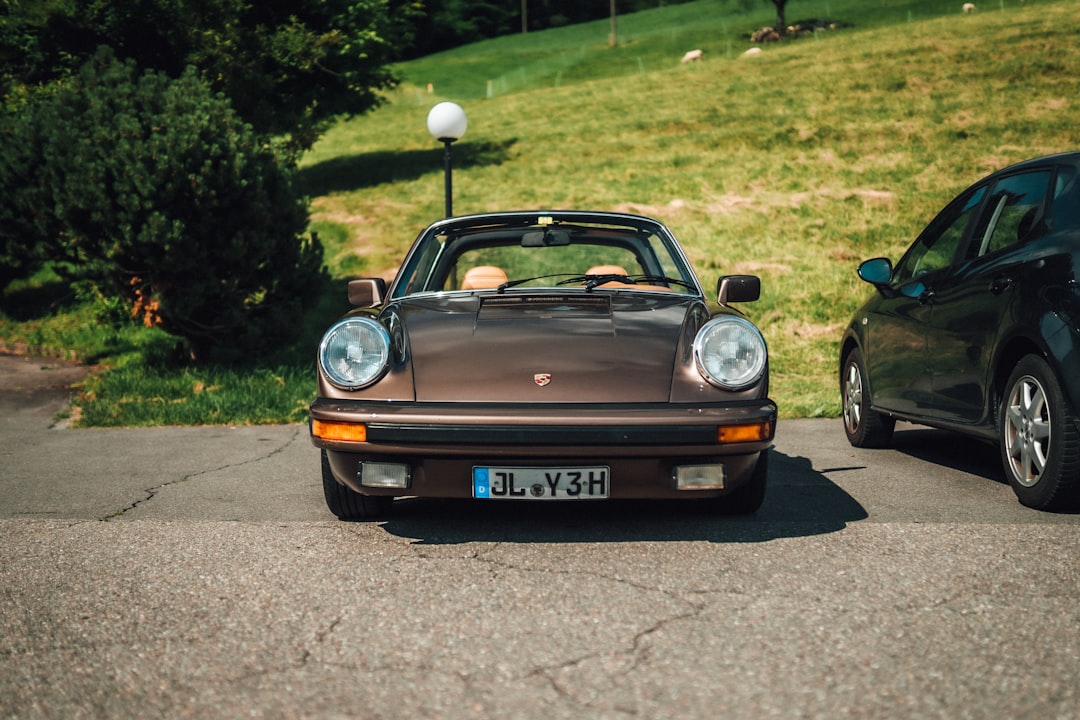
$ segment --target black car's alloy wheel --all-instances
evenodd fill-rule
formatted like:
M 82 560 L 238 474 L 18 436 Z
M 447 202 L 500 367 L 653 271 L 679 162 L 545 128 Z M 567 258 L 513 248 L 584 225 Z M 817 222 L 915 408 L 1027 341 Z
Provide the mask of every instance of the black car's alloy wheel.
M 895 419 L 870 409 L 870 398 L 866 388 L 865 379 L 866 375 L 860 351 L 854 348 L 849 352 L 841 366 L 840 386 L 842 399 L 842 409 L 845 434 L 852 445 L 858 447 L 885 447 L 890 443 L 895 424 Z
M 1077 429 L 1077 417 L 1069 405 L 1053 372 L 1045 360 L 1032 354 L 1021 359 L 1009 377 L 1000 413 L 1001 456 L 1009 483 L 1022 504 L 1041 510 L 1065 509 L 1075 504 L 1080 486 L 1080 433 Z

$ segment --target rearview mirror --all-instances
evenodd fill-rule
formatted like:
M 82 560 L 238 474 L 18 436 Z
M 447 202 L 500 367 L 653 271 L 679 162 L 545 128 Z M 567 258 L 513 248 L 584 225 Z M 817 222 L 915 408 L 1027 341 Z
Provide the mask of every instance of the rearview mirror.
M 521 247 L 529 247 L 565 246 L 570 245 L 570 235 L 568 231 L 559 229 L 549 228 L 542 230 L 525 232 L 521 237 Z
M 731 302 L 752 302 L 758 300 L 760 296 L 760 278 L 752 275 L 733 275 L 720 277 L 717 287 L 718 303 L 727 304 Z

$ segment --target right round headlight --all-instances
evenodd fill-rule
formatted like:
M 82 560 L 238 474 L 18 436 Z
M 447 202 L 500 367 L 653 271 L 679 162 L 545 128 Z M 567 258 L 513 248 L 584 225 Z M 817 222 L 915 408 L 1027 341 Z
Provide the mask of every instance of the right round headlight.
M 391 341 L 388 332 L 381 324 L 368 317 L 353 317 L 339 321 L 326 332 L 320 344 L 319 359 L 321 369 L 332 384 L 343 389 L 355 389 L 369 385 L 382 377 L 388 367 Z
M 767 363 L 767 348 L 763 337 L 758 329 L 746 319 L 736 316 L 721 316 L 710 321 L 702 327 L 694 341 L 694 354 L 699 373 L 711 384 L 727 390 L 740 390 L 750 386 L 762 377 Z

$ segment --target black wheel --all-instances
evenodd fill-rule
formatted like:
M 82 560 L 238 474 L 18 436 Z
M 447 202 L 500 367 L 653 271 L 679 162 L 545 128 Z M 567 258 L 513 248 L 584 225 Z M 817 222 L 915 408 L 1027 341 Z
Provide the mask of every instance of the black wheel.
M 854 348 L 847 354 L 841 367 L 840 383 L 844 430 L 850 444 L 855 447 L 878 448 L 890 445 L 896 419 L 870 409 L 871 401 L 866 384 L 866 374 L 860 351 Z
M 755 466 L 750 482 L 723 496 L 716 498 L 716 508 L 722 515 L 749 515 L 755 513 L 761 506 L 765 497 L 767 486 L 769 450 L 767 450 L 760 454 Z
M 389 496 L 371 496 L 358 493 L 337 481 L 332 472 L 326 450 L 321 450 L 322 477 L 325 500 L 330 511 L 341 520 L 353 520 L 368 519 L 389 514 L 394 499 Z
M 1060 510 L 1074 507 L 1080 498 L 1080 432 L 1077 428 L 1077 416 L 1067 401 L 1051 368 L 1040 356 L 1028 355 L 1020 360 L 1009 377 L 1000 410 L 999 423 L 1001 457 L 1009 483 L 1022 504 L 1039 510 Z

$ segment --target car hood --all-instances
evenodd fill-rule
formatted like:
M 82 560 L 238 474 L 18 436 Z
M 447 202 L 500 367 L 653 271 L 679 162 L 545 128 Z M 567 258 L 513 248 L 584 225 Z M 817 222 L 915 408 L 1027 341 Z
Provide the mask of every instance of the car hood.
M 597 292 L 557 294 L 518 293 L 438 297 L 405 300 L 396 305 L 394 323 L 400 322 L 406 355 L 412 367 L 416 401 L 423 402 L 668 402 L 675 364 L 688 358 L 696 327 L 689 327 L 690 317 L 700 318 L 702 314 L 689 311 L 702 300 L 685 296 L 664 297 L 642 293 Z

